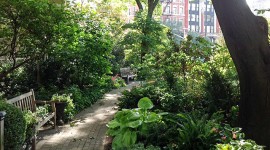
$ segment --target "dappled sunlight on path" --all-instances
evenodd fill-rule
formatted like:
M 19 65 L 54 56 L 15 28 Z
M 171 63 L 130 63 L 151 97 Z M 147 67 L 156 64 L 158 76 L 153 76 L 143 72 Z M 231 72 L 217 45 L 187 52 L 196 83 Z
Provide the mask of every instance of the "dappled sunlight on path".
M 60 127 L 57 129 L 42 131 L 38 134 L 38 138 L 37 149 L 40 150 L 103 150 L 104 148 L 105 141 L 107 128 L 106 125 L 113 117 L 113 115 L 117 112 L 117 108 L 116 104 L 117 102 L 117 98 L 121 96 L 121 92 L 126 89 L 130 89 L 134 86 L 138 85 L 138 82 L 133 82 L 126 87 L 118 89 L 113 90 L 110 92 L 104 95 L 104 98 L 99 100 L 92 106 L 88 108 L 76 115 L 74 121 L 67 125 Z

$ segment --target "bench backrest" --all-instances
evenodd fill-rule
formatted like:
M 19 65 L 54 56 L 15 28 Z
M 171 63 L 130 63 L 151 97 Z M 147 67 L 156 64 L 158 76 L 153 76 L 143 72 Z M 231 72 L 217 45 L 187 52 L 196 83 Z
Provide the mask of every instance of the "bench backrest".
M 33 90 L 29 90 L 31 91 L 27 93 L 21 95 L 8 100 L 7 99 L 7 103 L 14 105 L 20 109 L 22 111 L 30 110 L 30 111 L 34 112 L 36 111 L 36 107 L 35 100 L 34 92 Z
M 128 75 L 131 76 L 129 75 L 134 75 L 133 71 L 128 67 L 126 68 L 120 68 L 120 71 L 121 77 L 127 77 Z

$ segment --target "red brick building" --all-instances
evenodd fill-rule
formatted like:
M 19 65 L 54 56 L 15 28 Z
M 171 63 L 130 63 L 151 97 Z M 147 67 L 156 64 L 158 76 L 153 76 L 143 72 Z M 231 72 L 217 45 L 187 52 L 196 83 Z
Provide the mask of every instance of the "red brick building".
M 209 0 L 160 0 L 162 7 L 162 11 L 161 22 L 165 25 L 171 28 L 173 33 L 179 37 L 185 37 L 189 33 L 193 33 L 209 38 L 213 42 L 221 33 L 220 27 L 212 5 Z M 134 18 L 135 13 L 139 10 L 136 6 L 130 5 L 128 11 L 128 21 L 126 22 L 131 22 Z

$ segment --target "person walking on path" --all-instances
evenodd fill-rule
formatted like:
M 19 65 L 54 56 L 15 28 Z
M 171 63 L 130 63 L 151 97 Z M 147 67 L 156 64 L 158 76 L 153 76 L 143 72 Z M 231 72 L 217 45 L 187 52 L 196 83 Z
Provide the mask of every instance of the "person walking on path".
M 95 104 L 79 113 L 74 117 L 74 121 L 70 124 L 57 128 L 58 131 L 52 130 L 48 130 L 40 132 L 38 136 L 37 150 L 103 150 L 106 143 L 106 133 L 107 129 L 106 124 L 112 119 L 114 115 L 117 111 L 117 100 L 121 95 L 122 91 L 131 89 L 133 86 L 137 86 L 140 82 L 133 82 L 128 85 L 119 89 L 115 89 L 105 94 L 103 99 L 98 100 Z

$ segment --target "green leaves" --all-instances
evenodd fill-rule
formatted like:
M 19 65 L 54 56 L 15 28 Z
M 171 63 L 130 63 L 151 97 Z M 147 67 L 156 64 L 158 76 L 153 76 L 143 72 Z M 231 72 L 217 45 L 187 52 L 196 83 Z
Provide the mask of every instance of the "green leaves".
M 120 123 L 118 121 L 114 120 L 110 121 L 107 125 L 108 127 L 113 129 L 120 126 Z
M 140 126 L 142 124 L 142 120 L 138 120 L 131 122 L 127 123 L 127 126 L 132 128 L 136 128 Z
M 138 107 L 142 109 L 149 109 L 153 108 L 153 104 L 151 100 L 147 97 L 145 97 L 141 99 L 140 100 L 138 103 Z
M 18 1 L 14 0 L 8 0 L 6 1 L 1 1 L 0 8 L 0 38 L 2 39 L 0 42 L 0 55 L 14 59 L 12 66 L 0 72 L 0 74 L 5 72 L 10 73 L 23 64 L 28 63 L 33 60 L 37 60 L 41 58 L 44 58 L 44 54 L 48 53 L 53 49 L 55 42 L 55 37 L 57 34 L 56 27 L 60 22 L 64 20 L 65 16 L 65 10 L 59 5 L 51 4 L 46 0 L 40 0 L 36 1 L 30 0 L 22 0 Z M 26 58 L 24 59 L 20 59 L 20 62 L 15 62 L 16 58 Z
M 240 149 L 249 150 L 263 150 L 264 148 L 264 146 L 257 145 L 255 142 L 256 141 L 251 140 L 247 140 L 241 139 L 243 140 L 233 140 L 228 144 L 217 144 L 216 147 L 217 150 L 242 150 Z
M 149 113 L 148 113 L 145 119 L 145 123 L 148 123 L 155 122 L 161 119 L 161 116 L 155 113 L 151 112 Z
M 255 11 L 257 11 L 258 16 L 259 14 L 263 14 L 268 11 L 270 11 L 270 9 L 255 9 Z
M 114 120 L 110 121 L 107 125 L 109 129 L 108 128 L 107 134 L 111 136 L 114 136 L 113 145 L 112 143 L 113 149 L 127 149 L 131 146 L 135 144 L 137 140 L 137 134 L 144 135 L 146 135 L 148 131 L 148 125 L 151 123 L 157 122 L 161 120 L 161 116 L 160 115 L 153 112 L 149 112 L 147 111 L 153 107 L 153 103 L 152 102 L 149 98 L 145 97 L 138 102 L 138 107 L 140 108 L 134 109 L 123 109 L 123 110 L 116 113 Z

